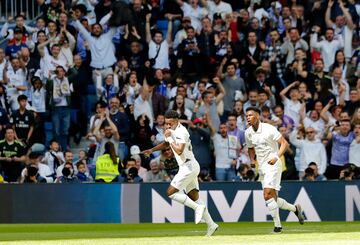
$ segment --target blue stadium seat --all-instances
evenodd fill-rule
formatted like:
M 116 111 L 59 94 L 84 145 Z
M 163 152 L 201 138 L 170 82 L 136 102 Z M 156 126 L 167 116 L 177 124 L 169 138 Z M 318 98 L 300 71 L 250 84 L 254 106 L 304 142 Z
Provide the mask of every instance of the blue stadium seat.
M 158 30 L 162 31 L 164 38 L 165 38 L 167 32 L 168 26 L 168 20 L 158 20 L 156 25 L 157 25 Z

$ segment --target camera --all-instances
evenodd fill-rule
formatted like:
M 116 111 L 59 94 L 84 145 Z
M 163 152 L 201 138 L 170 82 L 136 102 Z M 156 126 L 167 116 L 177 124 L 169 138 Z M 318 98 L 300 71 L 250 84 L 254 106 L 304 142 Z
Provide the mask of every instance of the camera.
M 68 168 L 64 167 L 62 171 L 63 176 L 65 177 L 69 177 L 71 173 L 71 170 Z
M 155 65 L 156 61 L 156 59 L 155 58 L 151 58 L 150 60 L 149 58 L 150 65 L 151 67 Z

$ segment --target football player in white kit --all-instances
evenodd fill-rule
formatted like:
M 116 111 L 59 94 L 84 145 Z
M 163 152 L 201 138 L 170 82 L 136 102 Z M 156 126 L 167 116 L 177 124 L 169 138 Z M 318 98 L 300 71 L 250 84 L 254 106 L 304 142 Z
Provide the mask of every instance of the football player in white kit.
M 282 163 L 280 159 L 288 147 L 288 143 L 286 140 L 275 127 L 269 124 L 260 122 L 260 110 L 255 107 L 250 107 L 246 109 L 246 119 L 249 127 L 245 131 L 246 144 L 247 144 L 249 156 L 251 160 L 251 164 L 254 166 L 257 160 L 260 177 L 262 184 L 264 199 L 275 224 L 274 233 L 281 233 L 282 229 L 279 214 L 279 208 L 294 212 L 298 217 L 300 224 L 304 224 L 304 218 L 302 210 L 299 204 L 296 205 L 290 204 L 285 200 L 277 196 L 280 189 L 280 187 L 282 168 Z
M 166 141 L 150 149 L 141 152 L 146 155 L 150 155 L 152 152 L 164 149 L 170 146 L 179 165 L 179 170 L 171 182 L 167 190 L 168 197 L 191 208 L 195 211 L 195 223 L 198 224 L 203 219 L 207 225 L 207 236 L 212 236 L 219 226 L 213 221 L 203 201 L 199 197 L 199 185 L 197 176 L 198 176 L 200 169 L 199 164 L 193 154 L 190 136 L 187 130 L 179 121 L 179 116 L 177 112 L 173 110 L 170 110 L 165 113 L 165 124 L 166 130 L 164 134 Z

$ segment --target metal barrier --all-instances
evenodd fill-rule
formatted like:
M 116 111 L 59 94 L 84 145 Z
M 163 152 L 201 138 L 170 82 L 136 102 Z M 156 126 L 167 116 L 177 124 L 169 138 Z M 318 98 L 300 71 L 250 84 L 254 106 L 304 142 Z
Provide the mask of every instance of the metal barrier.
M 40 9 L 38 5 L 36 0 L 1 0 L 0 3 L 0 22 L 5 22 L 9 16 L 13 16 L 13 17 L 20 13 L 24 13 L 25 16 L 27 20 L 31 20 L 35 18 L 40 13 Z

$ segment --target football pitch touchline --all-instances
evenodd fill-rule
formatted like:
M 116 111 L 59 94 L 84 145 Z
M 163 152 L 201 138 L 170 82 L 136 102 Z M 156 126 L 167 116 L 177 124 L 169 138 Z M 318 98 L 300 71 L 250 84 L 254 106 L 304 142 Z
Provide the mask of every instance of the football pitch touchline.
M 320 241 L 329 244 L 347 244 L 360 244 L 360 222 L 309 222 L 302 226 L 294 222 L 283 222 L 284 229 L 282 234 L 274 235 L 269 235 L 273 228 L 272 222 L 238 222 L 236 223 L 219 223 L 220 229 L 210 238 L 204 237 L 206 230 L 206 225 L 202 224 L 196 225 L 192 223 L 138 224 L 0 224 L 0 244 L 113 244 L 165 244 L 169 245 L 169 242 L 176 244 L 239 244 L 239 241 L 246 241 L 245 244 L 264 244 L 264 242 L 275 244 L 288 243 L 297 244 L 306 242 L 311 243 Z
M 326 245 L 351 244 L 360 244 L 360 232 L 353 232 L 351 233 L 343 232 L 341 233 L 312 233 L 261 235 L 259 236 L 248 235 L 224 236 L 221 235 L 212 237 L 196 236 L 185 236 L 171 237 L 154 237 L 132 238 L 119 238 L 87 239 L 72 239 L 45 241 L 26 241 L 0 242 L 0 244 L 13 245 L 24 244 L 35 245 L 39 244 L 52 245 L 85 245 L 89 244 L 104 245 L 122 244 L 131 245 L 152 245 L 154 244 L 159 245 L 196 244 L 210 244 L 208 245 L 217 244 L 263 244 L 322 244 Z

